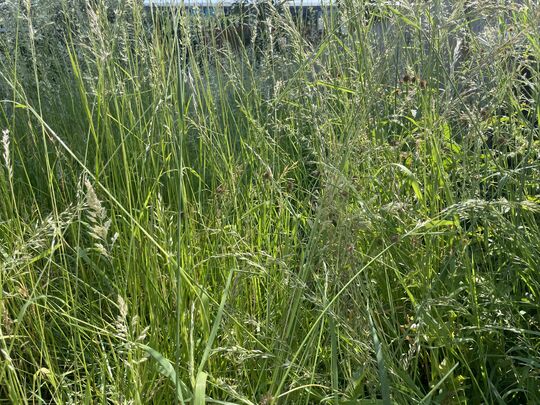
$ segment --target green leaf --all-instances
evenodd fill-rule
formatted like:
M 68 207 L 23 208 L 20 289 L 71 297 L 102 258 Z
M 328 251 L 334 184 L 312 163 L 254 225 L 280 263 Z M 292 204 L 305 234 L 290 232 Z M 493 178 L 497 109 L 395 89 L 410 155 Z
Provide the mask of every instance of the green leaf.
M 451 220 L 442 220 L 432 219 L 434 220 L 429 220 L 424 223 L 424 227 L 427 229 L 434 228 L 455 228 L 459 227 L 459 222 L 457 219 Z
M 330 88 L 336 90 L 346 93 L 352 94 L 356 93 L 354 91 L 348 88 L 341 86 L 336 85 L 331 83 L 321 81 L 317 81 L 316 84 L 316 85 Z
M 421 189 L 420 184 L 416 177 L 411 170 L 401 164 L 395 163 L 390 164 L 399 169 L 400 172 L 405 176 L 412 188 L 419 202 L 423 203 L 424 199 Z
M 443 377 L 430 391 L 419 403 L 424 404 L 430 402 L 431 397 L 439 388 L 444 382 L 453 372 L 459 365 L 458 361 Z
M 203 372 L 199 372 L 196 379 L 194 394 L 193 405 L 204 405 L 206 402 L 206 389 L 207 373 Z
M 198 374 L 201 373 L 209 356 L 220 325 L 221 319 L 223 315 L 224 309 L 231 283 L 234 272 L 232 270 L 229 274 L 222 296 L 221 302 L 218 311 L 214 320 L 214 323 L 209 337 L 207 342 L 206 347 L 200 362 L 198 369 Z
M 417 22 L 413 21 L 398 10 L 394 7 L 388 6 L 388 9 L 393 13 L 399 17 L 402 21 L 418 30 L 422 30 L 420 26 Z
M 368 304 L 369 318 L 369 323 L 370 323 L 375 352 L 379 371 L 380 384 L 381 384 L 382 401 L 383 405 L 391 405 L 392 403 L 390 397 L 390 387 L 386 367 L 382 350 L 382 346 L 378 336 L 372 316 Z
M 191 399 L 192 395 L 188 387 L 181 380 L 177 379 L 177 375 L 175 370 L 173 364 L 159 352 L 152 348 L 148 346 L 143 344 L 139 344 L 139 347 L 145 351 L 157 362 L 158 366 L 159 372 L 170 380 L 176 387 L 178 400 L 182 403 Z

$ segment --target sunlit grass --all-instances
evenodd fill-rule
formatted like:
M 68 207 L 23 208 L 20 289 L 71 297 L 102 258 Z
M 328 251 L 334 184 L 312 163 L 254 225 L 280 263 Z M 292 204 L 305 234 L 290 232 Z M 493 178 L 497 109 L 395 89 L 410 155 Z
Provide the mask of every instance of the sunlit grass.
M 247 404 L 540 403 L 540 258 L 540 178 L 538 126 L 539 15 L 536 6 L 456 3 L 451 8 L 434 1 L 428 13 L 424 5 L 406 2 L 395 5 L 349 1 L 325 17 L 325 30 L 320 37 L 289 14 L 270 7 L 240 30 L 234 17 L 206 19 L 169 10 L 146 11 L 136 2 L 60 2 L 39 10 L 36 2 L 6 2 L 0 37 L 0 286 L 0 399 L 7 403 L 242 403 Z

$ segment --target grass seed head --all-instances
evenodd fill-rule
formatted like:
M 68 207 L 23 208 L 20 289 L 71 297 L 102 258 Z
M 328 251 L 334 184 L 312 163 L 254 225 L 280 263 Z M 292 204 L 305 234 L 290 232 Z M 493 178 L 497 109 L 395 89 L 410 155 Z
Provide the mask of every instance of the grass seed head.
M 4 162 L 8 171 L 9 178 L 13 180 L 13 168 L 11 163 L 10 154 L 10 143 L 9 130 L 4 128 L 3 133 L 2 139 L 3 151 L 3 156 Z

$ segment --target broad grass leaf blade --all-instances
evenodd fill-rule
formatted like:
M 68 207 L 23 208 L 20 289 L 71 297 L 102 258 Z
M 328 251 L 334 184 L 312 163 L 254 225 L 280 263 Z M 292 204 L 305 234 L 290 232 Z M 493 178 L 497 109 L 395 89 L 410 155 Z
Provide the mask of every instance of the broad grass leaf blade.
M 388 9 L 402 20 L 402 21 L 418 30 L 422 30 L 419 24 L 406 16 L 397 9 L 393 7 L 389 6 L 388 5 Z
M 424 201 L 424 197 L 421 190 L 420 184 L 413 172 L 409 169 L 401 164 L 395 163 L 391 165 L 397 168 L 398 168 L 401 173 L 406 177 L 410 184 L 419 202 L 423 203 Z
M 152 348 L 143 344 L 138 345 L 151 356 L 157 363 L 159 368 L 159 372 L 170 380 L 177 388 L 177 394 L 178 400 L 182 402 L 189 401 L 192 396 L 187 386 L 181 381 L 177 380 L 177 376 L 176 372 L 172 363 L 159 352 Z M 177 381 L 180 383 L 177 386 Z
M 203 372 L 199 372 L 196 379 L 194 394 L 193 401 L 193 405 L 204 405 L 206 402 L 206 389 L 207 373 Z
M 337 403 L 338 397 L 339 379 L 338 360 L 338 354 L 337 343 L 338 339 L 337 337 L 335 319 L 332 317 L 330 317 L 329 322 L 331 341 L 331 367 L 332 371 L 331 375 L 333 395 L 335 396 L 334 402 Z
M 198 374 L 201 373 L 210 354 L 213 344 L 218 332 L 220 323 L 223 315 L 224 309 L 227 299 L 234 271 L 231 271 L 229 274 L 222 297 L 219 308 L 212 327 L 209 338 L 207 342 L 206 347 L 200 362 L 198 369 Z
M 341 92 L 347 93 L 349 94 L 353 94 L 356 93 L 352 90 L 348 88 L 341 86 L 336 85 L 331 83 L 329 83 L 322 81 L 318 81 L 317 80 L 316 85 L 325 87 L 340 91 Z
M 443 377 L 430 391 L 422 400 L 420 403 L 423 404 L 429 403 L 430 401 L 431 396 L 436 392 L 443 383 L 453 372 L 459 365 L 459 363 L 456 363 Z
M 380 379 L 383 405 L 391 405 L 392 403 L 390 397 L 390 390 L 388 378 L 381 345 L 370 311 L 368 306 L 369 314 L 369 321 L 371 329 L 374 346 L 379 373 L 379 377 Z

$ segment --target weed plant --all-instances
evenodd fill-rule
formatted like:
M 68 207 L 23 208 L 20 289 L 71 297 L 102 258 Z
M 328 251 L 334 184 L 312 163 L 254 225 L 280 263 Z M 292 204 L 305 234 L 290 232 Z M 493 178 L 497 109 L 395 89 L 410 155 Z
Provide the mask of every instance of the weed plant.
M 169 404 L 173 403 L 320 404 L 540 404 L 540 169 L 539 110 L 540 10 L 534 1 L 374 2 L 347 0 L 324 15 L 324 32 L 318 36 L 287 10 L 265 5 L 265 11 L 239 26 L 238 16 L 207 18 L 175 8 L 149 10 L 136 0 L 0 0 L 0 286 L 0 403 L 60 403 Z

